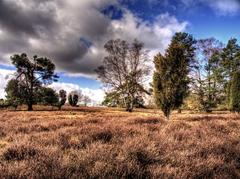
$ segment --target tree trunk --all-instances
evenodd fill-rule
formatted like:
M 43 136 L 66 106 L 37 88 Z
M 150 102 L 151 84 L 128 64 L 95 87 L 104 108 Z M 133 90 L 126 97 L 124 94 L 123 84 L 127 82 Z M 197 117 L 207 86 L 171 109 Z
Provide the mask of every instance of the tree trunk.
M 32 104 L 28 104 L 28 111 L 33 111 L 33 105 Z
M 182 109 L 179 108 L 178 111 L 178 113 L 182 113 Z
M 131 112 L 133 111 L 133 105 L 130 103 L 128 103 L 126 109 L 126 111 Z

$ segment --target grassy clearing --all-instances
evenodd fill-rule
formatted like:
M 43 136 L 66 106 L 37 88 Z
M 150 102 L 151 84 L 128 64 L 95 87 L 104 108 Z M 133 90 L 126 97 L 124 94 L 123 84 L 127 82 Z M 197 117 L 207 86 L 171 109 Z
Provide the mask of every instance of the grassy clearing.
M 78 108 L 71 110 L 66 108 L 64 111 L 36 111 L 32 112 L 14 111 L 0 111 L 0 178 L 23 178 L 27 177 L 34 178 L 240 178 L 240 116 L 228 113 L 200 114 L 173 114 L 171 121 L 166 122 L 158 111 L 152 110 L 137 111 L 130 114 L 116 109 L 94 108 Z

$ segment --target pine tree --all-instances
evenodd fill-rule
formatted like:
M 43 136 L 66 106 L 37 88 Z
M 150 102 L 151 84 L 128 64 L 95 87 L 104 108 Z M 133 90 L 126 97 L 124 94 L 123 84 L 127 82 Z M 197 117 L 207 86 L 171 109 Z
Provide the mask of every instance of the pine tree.
M 45 57 L 37 57 L 36 55 L 31 59 L 24 53 L 20 54 L 16 54 L 12 56 L 11 57 L 12 64 L 15 66 L 16 70 L 16 79 L 14 79 L 18 81 L 18 86 L 21 90 L 21 95 L 20 97 L 24 104 L 27 104 L 29 112 L 33 110 L 33 104 L 35 104 L 36 103 L 38 99 L 37 94 L 38 90 L 45 84 L 45 85 L 50 84 L 57 81 L 58 77 L 54 72 L 55 70 L 55 66 L 50 59 L 49 59 Z
M 237 39 L 233 38 L 229 40 L 227 45 L 223 50 L 222 54 L 221 55 L 221 63 L 222 71 L 224 78 L 224 82 L 227 99 L 227 105 L 230 106 L 230 101 L 231 87 L 231 83 L 233 76 L 233 75 L 240 67 L 240 47 L 237 43 Z
M 239 113 L 240 111 L 240 72 L 235 72 L 233 76 L 231 87 L 230 103 L 231 109 L 232 111 L 237 112 Z

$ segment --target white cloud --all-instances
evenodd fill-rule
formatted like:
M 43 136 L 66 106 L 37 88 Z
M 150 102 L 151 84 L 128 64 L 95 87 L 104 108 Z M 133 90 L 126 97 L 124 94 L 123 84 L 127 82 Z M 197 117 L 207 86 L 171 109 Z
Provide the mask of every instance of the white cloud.
M 4 4 L 5 16 L 0 16 L 1 33 L 0 38 L 0 56 L 3 57 L 0 61 L 2 63 L 9 62 L 9 57 L 11 54 L 25 52 L 31 55 L 36 54 L 40 56 L 46 56 L 54 60 L 57 68 L 60 71 L 66 72 L 65 74 L 71 76 L 82 76 L 94 78 L 96 77 L 94 70 L 100 65 L 105 54 L 104 45 L 108 40 L 115 38 L 120 38 L 124 40 L 131 41 L 136 38 L 143 42 L 146 49 L 151 50 L 150 55 L 151 59 L 158 51 L 163 52 L 167 46 L 175 32 L 182 31 L 186 29 L 188 23 L 184 21 L 182 22 L 178 21 L 176 17 L 166 13 L 160 14 L 151 22 L 140 18 L 132 12 L 124 7 L 115 0 L 103 0 L 99 1 L 93 0 L 54 0 L 48 1 L 20 0 L 16 1 L 12 0 L 3 0 Z M 94 89 L 82 88 L 76 84 L 66 83 L 55 83 L 51 85 L 55 90 L 64 89 L 68 92 L 75 90 L 81 90 L 95 101 L 99 102 L 103 100 L 104 92 L 100 89 Z M 108 6 L 113 4 L 123 12 L 123 17 L 117 20 L 113 20 L 100 12 Z M 86 47 L 84 43 L 80 42 L 81 37 L 92 43 L 90 47 Z M 3 90 L 6 83 L 1 78 L 1 94 L 3 94 Z M 18 17 L 12 16 L 7 16 L 8 12 L 16 12 Z M 37 9 L 32 7 L 39 7 Z
M 57 91 L 63 89 L 68 93 L 70 93 L 72 91 L 77 91 L 81 90 L 83 94 L 89 96 L 94 103 L 99 104 L 103 101 L 105 94 L 103 90 L 99 89 L 95 89 L 83 88 L 76 84 L 70 83 L 65 83 L 55 82 L 48 86 L 50 87 Z M 0 69 L 0 99 L 5 98 L 6 95 L 5 90 L 7 83 L 13 76 L 15 71 L 11 70 Z
M 234 15 L 235 13 L 240 12 L 240 1 L 238 0 L 214 0 L 214 1 L 212 0 L 210 4 L 211 7 L 220 15 Z
M 82 91 L 82 94 L 85 95 L 89 96 L 92 101 L 97 104 L 99 104 L 103 101 L 105 94 L 103 90 L 99 89 L 95 89 L 83 88 L 76 84 L 68 83 L 63 83 L 57 82 L 55 83 L 54 83 L 49 86 L 57 91 L 64 89 L 68 94 L 73 91 Z
M 240 12 L 240 1 L 238 0 L 181 0 L 181 1 L 185 6 L 190 8 L 194 6 L 204 5 L 209 7 L 214 10 L 217 15 L 234 15 L 239 12 Z
M 103 0 L 99 1 L 93 0 L 59 0 L 43 1 L 25 0 L 12 1 L 3 0 L 4 10 L 5 14 L 0 18 L 1 31 L 0 40 L 0 55 L 9 58 L 9 54 L 20 53 L 25 51 L 30 55 L 36 54 L 40 56 L 46 56 L 54 60 L 57 68 L 60 71 L 81 76 L 87 76 L 92 78 L 96 78 L 94 70 L 100 65 L 105 54 L 103 46 L 109 40 L 115 38 L 120 38 L 126 40 L 131 40 L 136 38 L 144 42 L 147 49 L 155 51 L 163 51 L 166 47 L 174 33 L 178 31 L 185 31 L 188 22 L 179 22 L 175 17 L 168 14 L 160 14 L 151 22 L 142 19 L 138 17 L 132 12 L 124 7 L 116 0 Z M 123 17 L 114 21 L 108 16 L 103 14 L 101 11 L 110 5 L 113 5 L 123 12 Z M 14 16 L 7 16 L 7 12 L 17 11 L 18 16 L 17 20 Z M 82 37 L 92 44 L 88 47 L 80 40 Z M 33 11 L 33 7 L 39 7 Z
M 5 90 L 6 85 L 8 81 L 14 73 L 14 72 L 15 71 L 11 70 L 0 69 L 0 99 L 5 98 L 6 95 Z

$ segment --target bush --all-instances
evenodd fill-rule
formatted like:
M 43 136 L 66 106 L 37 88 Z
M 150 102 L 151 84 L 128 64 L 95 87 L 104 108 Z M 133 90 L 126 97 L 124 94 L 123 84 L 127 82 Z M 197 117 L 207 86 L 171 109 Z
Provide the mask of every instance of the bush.
M 49 105 L 53 106 L 57 104 L 59 100 L 57 93 L 52 89 L 50 88 L 45 87 L 41 87 L 39 93 L 40 99 L 40 103 L 42 103 L 44 105 Z
M 26 146 L 20 145 L 22 146 L 13 146 L 7 149 L 3 154 L 3 156 L 4 160 L 8 161 L 15 160 L 19 161 L 22 160 L 26 160 L 35 156 L 38 152 L 36 149 L 30 146 Z

